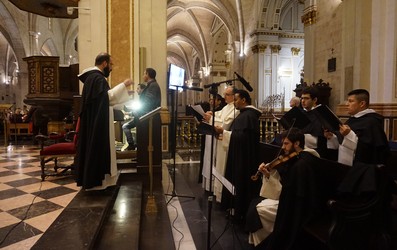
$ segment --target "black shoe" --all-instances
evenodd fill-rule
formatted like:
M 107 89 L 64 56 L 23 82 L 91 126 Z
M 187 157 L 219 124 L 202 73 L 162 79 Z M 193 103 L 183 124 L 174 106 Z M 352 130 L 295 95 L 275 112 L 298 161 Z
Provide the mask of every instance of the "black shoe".
M 131 151 L 136 149 L 135 145 L 128 145 L 128 147 L 124 150 Z

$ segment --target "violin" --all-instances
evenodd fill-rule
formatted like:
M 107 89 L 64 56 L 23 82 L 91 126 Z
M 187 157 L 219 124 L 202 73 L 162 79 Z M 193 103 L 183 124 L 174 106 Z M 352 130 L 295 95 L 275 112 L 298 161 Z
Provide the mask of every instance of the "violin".
M 266 169 L 269 171 L 273 169 L 274 168 L 286 163 L 288 161 L 294 157 L 298 155 L 298 152 L 293 152 L 290 154 L 285 156 L 281 155 L 276 158 L 270 162 L 265 165 Z M 252 175 L 251 178 L 252 181 L 256 181 L 262 174 L 262 172 L 258 170 L 255 175 Z

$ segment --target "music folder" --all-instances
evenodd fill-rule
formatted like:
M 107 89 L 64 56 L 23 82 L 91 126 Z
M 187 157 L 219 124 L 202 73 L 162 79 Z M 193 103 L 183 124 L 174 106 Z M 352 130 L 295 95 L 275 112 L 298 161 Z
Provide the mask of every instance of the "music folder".
M 278 119 L 276 118 L 281 125 L 282 125 L 284 129 L 288 129 L 292 127 L 295 127 L 301 129 L 305 128 L 310 122 L 303 110 L 297 107 L 293 107 L 280 118 Z
M 212 134 L 214 131 L 216 135 L 216 133 L 214 127 L 210 124 L 206 122 L 200 122 L 197 126 L 197 131 L 199 134 L 212 135 Z
M 201 122 L 204 118 L 205 113 L 202 107 L 200 106 L 202 105 L 189 105 L 191 112 L 192 110 L 192 115 L 196 118 L 197 122 Z
M 321 105 L 310 111 L 310 112 L 314 112 L 316 116 L 320 121 L 324 129 L 326 129 L 332 132 L 339 131 L 339 127 L 343 124 L 336 114 L 334 114 L 330 108 L 326 105 Z

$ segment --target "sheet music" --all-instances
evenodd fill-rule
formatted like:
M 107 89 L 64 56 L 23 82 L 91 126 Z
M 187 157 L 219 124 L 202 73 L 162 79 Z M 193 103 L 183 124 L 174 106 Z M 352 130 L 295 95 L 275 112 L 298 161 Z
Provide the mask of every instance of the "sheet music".
M 204 117 L 205 115 L 205 113 L 202 107 L 200 106 L 202 105 L 191 105 L 192 108 L 198 113 Z
M 215 167 L 213 167 L 213 173 L 212 173 L 222 184 L 232 195 L 235 195 L 235 189 L 232 183 L 229 181 L 217 171 Z

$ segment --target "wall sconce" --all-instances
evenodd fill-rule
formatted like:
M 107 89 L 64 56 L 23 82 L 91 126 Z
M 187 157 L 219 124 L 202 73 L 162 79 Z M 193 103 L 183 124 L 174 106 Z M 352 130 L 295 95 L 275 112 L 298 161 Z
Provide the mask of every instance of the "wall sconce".
M 69 15 L 73 15 L 75 9 L 92 10 L 90 8 L 86 7 L 67 7 L 67 14 Z
M 30 31 L 29 30 L 29 34 L 33 37 L 37 39 L 38 39 L 38 37 L 42 34 L 40 32 Z
M 4 82 L 4 84 L 9 85 L 11 81 L 11 76 L 6 76 Z
M 202 67 L 202 70 L 204 77 L 208 77 L 210 74 L 212 66 L 205 66 L 207 67 Z

